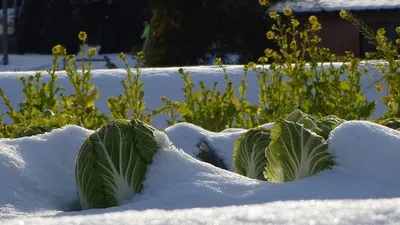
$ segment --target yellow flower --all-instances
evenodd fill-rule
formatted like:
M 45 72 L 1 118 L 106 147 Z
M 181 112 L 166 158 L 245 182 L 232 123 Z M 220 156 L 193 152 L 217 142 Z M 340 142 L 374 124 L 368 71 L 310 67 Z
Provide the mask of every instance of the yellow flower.
M 268 1 L 269 0 L 259 0 L 259 4 L 263 6 L 267 5 Z
M 118 57 L 118 59 L 124 61 L 126 59 L 124 54 L 125 53 L 121 52 Z
M 266 57 L 261 57 L 257 60 L 262 63 L 267 63 L 268 62 L 268 58 Z
M 86 41 L 87 37 L 87 36 L 86 32 L 80 31 L 82 32 L 79 32 L 78 36 L 79 40 L 84 41 Z
M 396 33 L 400 35 L 400 26 L 398 28 L 397 26 L 395 30 L 396 32 Z
M 140 52 L 137 54 L 138 60 L 143 60 L 145 56 L 145 53 L 141 51 L 142 52 Z
M 320 30 L 321 28 L 321 24 L 317 22 L 317 23 L 312 24 L 312 29 L 315 30 Z
M 341 10 L 339 14 L 341 18 L 345 19 L 348 15 L 346 11 L 342 10 Z
M 267 50 L 266 48 L 264 52 L 266 57 L 270 57 L 272 55 L 273 51 L 272 49 L 267 48 Z
M 283 10 L 285 16 L 289 16 L 292 15 L 292 10 L 289 8 L 285 8 L 284 11 Z
M 75 61 L 75 55 L 69 55 L 68 54 L 67 59 L 68 62 Z
M 318 21 L 317 17 L 313 16 L 311 16 L 309 17 L 309 21 L 311 24 L 315 24 L 319 22 Z
M 279 17 L 278 13 L 274 12 L 270 12 L 269 14 L 270 18 L 275 19 Z
M 295 27 L 297 27 L 299 25 L 299 21 L 295 19 L 292 19 L 291 24 Z
M 382 86 L 379 84 L 376 85 L 376 90 L 377 92 L 381 92 L 382 90 Z
M 52 54 L 54 55 L 58 55 L 60 51 L 61 45 L 57 45 L 53 47 L 52 50 Z
M 216 58 L 213 63 L 215 65 L 221 65 L 222 63 L 222 62 L 221 58 Z
M 397 39 L 396 40 L 396 44 L 400 44 L 400 38 L 399 38 Z
M 89 51 L 89 56 L 92 57 L 96 55 L 96 49 L 94 48 L 90 48 Z
M 66 55 L 66 51 L 65 47 L 64 47 L 61 45 L 57 45 L 53 47 L 52 50 L 52 54 L 55 55 Z
M 274 33 L 272 31 L 268 31 L 266 35 L 267 39 L 271 40 L 274 39 Z
M 255 68 L 256 66 L 257 65 L 253 62 L 249 62 L 248 64 L 248 68 L 251 69 Z

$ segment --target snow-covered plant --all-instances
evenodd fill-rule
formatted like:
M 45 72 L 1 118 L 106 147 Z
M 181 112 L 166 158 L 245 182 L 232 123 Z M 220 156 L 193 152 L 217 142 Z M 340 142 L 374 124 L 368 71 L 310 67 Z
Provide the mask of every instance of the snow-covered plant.
M 268 181 L 280 183 L 285 182 L 298 180 L 312 176 L 323 170 L 327 169 L 334 165 L 333 157 L 326 151 L 327 147 L 327 143 L 323 137 L 306 128 L 300 124 L 282 119 L 275 123 L 274 127 L 271 133 L 271 142 L 267 148 L 265 153 L 267 159 L 266 170 L 264 174 Z
M 137 119 L 131 120 L 117 120 L 108 124 L 89 136 L 82 146 L 77 157 L 75 168 L 75 175 L 80 202 L 82 209 L 103 208 L 120 205 L 142 189 L 148 165 L 152 163 L 153 155 L 163 146 L 158 138 L 166 135 L 159 131 Z
M 342 123 L 347 121 L 336 116 L 332 115 L 333 116 L 328 116 L 320 118 L 316 120 L 316 123 L 320 130 L 318 133 L 320 135 L 326 139 L 328 138 L 331 131 Z
M 245 133 L 240 136 L 235 143 L 233 155 L 233 164 L 236 170 L 236 173 L 252 178 L 261 180 L 265 180 L 264 175 L 264 169 L 267 162 L 267 159 L 265 155 L 265 150 L 270 143 L 270 130 L 263 128 L 255 128 L 249 130 Z

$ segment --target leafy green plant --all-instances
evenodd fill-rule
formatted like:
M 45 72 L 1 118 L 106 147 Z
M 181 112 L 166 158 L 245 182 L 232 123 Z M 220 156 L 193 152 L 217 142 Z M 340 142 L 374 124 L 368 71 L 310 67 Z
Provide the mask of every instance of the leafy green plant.
M 275 22 L 266 34 L 267 39 L 275 42 L 278 50 L 266 49 L 264 56 L 259 58 L 262 67 L 252 67 L 257 75 L 259 86 L 259 101 L 262 108 L 259 123 L 271 122 L 283 117 L 295 109 L 317 116 L 337 115 L 346 119 L 368 119 L 371 115 L 376 103 L 366 101 L 364 94 L 361 89 L 360 78 L 368 72 L 362 73 L 357 70 L 360 61 L 349 53 L 341 59 L 331 53 L 329 49 L 320 47 L 321 39 L 318 34 L 322 26 L 316 16 L 310 16 L 307 23 L 302 26 L 288 7 L 284 12 L 284 17 L 274 11 L 269 13 L 270 18 Z M 338 67 L 333 61 L 340 60 L 349 62 Z M 270 65 L 264 66 L 268 61 L 272 61 Z M 330 65 L 326 69 L 326 61 Z
M 400 129 L 400 118 L 388 118 L 384 119 L 381 119 L 376 121 L 377 123 L 382 125 L 393 129 L 398 129 L 396 130 Z
M 233 163 L 236 173 L 240 174 L 247 177 L 261 180 L 265 180 L 264 174 L 264 168 L 267 163 L 267 159 L 265 155 L 265 150 L 270 143 L 270 130 L 263 128 L 254 128 L 249 130 L 245 133 L 240 136 L 236 141 L 234 146 L 233 157 Z
M 189 73 L 180 68 L 179 72 L 186 85 L 182 89 L 184 97 L 184 102 L 180 103 L 172 101 L 163 96 L 161 100 L 165 105 L 158 110 L 158 113 L 162 112 L 167 113 L 171 116 L 172 120 L 167 124 L 171 125 L 175 123 L 183 121 L 195 124 L 211 131 L 222 131 L 228 127 L 252 125 L 250 123 L 245 121 L 245 113 L 251 114 L 254 110 L 245 98 L 246 84 L 246 77 L 243 78 L 242 84 L 239 88 L 241 99 L 239 100 L 236 96 L 232 81 L 228 77 L 226 69 L 221 63 L 221 59 L 217 58 L 215 64 L 223 69 L 224 73 L 225 89 L 224 93 L 217 92 L 217 82 L 214 83 L 211 89 L 208 89 L 206 84 L 202 82 L 199 83 L 200 88 L 196 91 L 194 90 L 195 86 L 190 79 Z M 253 121 L 255 120 L 255 116 L 253 116 Z M 181 120 L 178 116 L 182 116 Z
M 144 120 L 148 123 L 152 122 L 151 121 L 151 114 L 146 112 L 146 106 L 144 100 L 144 94 L 143 87 L 144 85 L 140 78 L 142 72 L 140 66 L 143 61 L 145 56 L 143 52 L 139 52 L 137 55 L 137 62 L 135 68 L 136 75 L 131 70 L 126 59 L 126 57 L 122 52 L 119 57 L 125 64 L 125 69 L 127 73 L 126 80 L 121 82 L 124 88 L 124 95 L 120 95 L 116 97 L 112 97 L 108 98 L 107 102 L 110 109 L 110 114 L 111 118 L 116 119 L 136 118 Z
M 341 124 L 347 121 L 334 115 L 330 115 L 332 116 L 328 116 L 320 118 L 319 117 L 316 121 L 316 124 L 320 130 L 318 133 L 320 135 L 326 139 L 328 139 L 329 135 L 333 129 L 334 129 Z
M 279 183 L 298 180 L 315 175 L 321 171 L 328 169 L 334 165 L 334 158 L 326 151 L 327 147 L 327 143 L 324 138 L 306 128 L 298 123 L 281 119 L 275 123 L 271 133 L 271 142 L 266 149 L 265 153 L 267 160 L 264 176 L 269 181 Z
M 383 28 L 379 28 L 376 32 L 373 30 L 361 20 L 356 17 L 350 12 L 342 10 L 339 15 L 344 19 L 351 22 L 353 25 L 357 27 L 367 40 L 376 47 L 376 52 L 366 52 L 366 59 L 382 59 L 386 62 L 376 64 L 377 70 L 381 72 L 382 76 L 376 83 L 376 87 L 377 91 L 381 91 L 384 84 L 387 84 L 388 88 L 388 92 L 386 96 L 382 97 L 381 100 L 388 108 L 384 115 L 385 118 L 396 117 L 400 117 L 400 107 L 399 109 L 400 101 L 400 52 L 400 27 L 396 27 L 397 39 L 395 40 L 390 40 L 386 35 L 386 30 Z
M 144 181 L 148 166 L 152 163 L 153 157 L 158 150 L 165 146 L 162 140 L 168 139 L 165 134 L 137 119 L 128 120 L 120 119 L 112 122 L 103 127 L 88 137 L 83 144 L 78 154 L 75 169 L 75 176 L 78 189 L 78 193 L 82 209 L 103 208 L 120 205 L 134 195 L 142 190 Z
M 86 59 L 86 42 L 87 36 L 85 32 L 80 32 L 78 36 L 82 43 L 81 53 L 82 57 L 82 67 L 80 73 L 78 70 L 76 59 L 74 55 L 66 55 L 66 49 L 60 45 L 54 46 L 53 53 L 57 53 L 63 56 L 66 63 L 66 72 L 72 85 L 74 91 L 72 94 L 68 95 L 61 94 L 61 99 L 63 107 L 63 111 L 76 116 L 78 120 L 77 124 L 88 129 L 96 129 L 107 123 L 109 121 L 107 115 L 99 112 L 95 106 L 95 102 L 99 97 L 99 93 L 94 84 L 90 84 L 90 80 L 92 76 L 92 59 L 96 54 L 96 49 L 92 48 L 88 51 L 88 64 L 87 68 L 85 63 Z

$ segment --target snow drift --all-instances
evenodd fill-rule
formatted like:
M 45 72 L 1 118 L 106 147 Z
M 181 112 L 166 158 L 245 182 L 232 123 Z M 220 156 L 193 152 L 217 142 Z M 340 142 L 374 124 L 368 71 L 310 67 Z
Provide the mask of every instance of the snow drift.
M 398 159 L 400 158 L 400 132 L 370 122 L 350 121 L 342 124 L 334 130 L 328 140 L 329 146 L 328 150 L 335 158 L 337 165 L 312 177 L 297 181 L 278 184 L 250 179 L 200 161 L 195 158 L 198 142 L 205 139 L 232 169 L 232 154 L 234 142 L 245 130 L 238 129 L 217 133 L 210 132 L 190 124 L 180 124 L 170 127 L 166 130 L 173 146 L 163 149 L 156 154 L 146 176 L 143 191 L 121 206 L 104 209 L 80 211 L 74 180 L 74 168 L 76 155 L 85 138 L 93 132 L 76 126 L 70 126 L 37 136 L 17 139 L 0 139 L 0 224 L 5 224 L 168 224 L 309 224 L 393 224 L 400 221 L 400 179 Z

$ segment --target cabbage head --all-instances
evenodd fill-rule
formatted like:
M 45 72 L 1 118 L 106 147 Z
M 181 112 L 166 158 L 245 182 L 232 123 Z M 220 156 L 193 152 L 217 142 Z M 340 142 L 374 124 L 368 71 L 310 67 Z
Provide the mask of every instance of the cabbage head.
M 141 191 L 147 170 L 147 167 L 152 163 L 153 155 L 161 148 L 157 138 L 161 132 L 139 120 L 124 120 L 120 119 L 112 122 L 101 128 L 88 137 L 82 145 L 77 157 L 75 167 L 75 176 L 79 198 L 82 209 L 103 208 L 121 205 L 135 194 Z
M 304 125 L 291 121 L 284 120 L 282 119 L 274 124 L 274 128 L 271 132 L 271 142 L 265 152 L 268 163 L 266 165 L 264 174 L 266 179 L 271 182 L 280 183 L 298 180 L 308 177 L 310 177 L 326 169 L 331 168 L 334 164 L 334 158 L 327 150 L 328 145 L 323 137 L 304 127 Z
M 250 178 L 262 180 L 265 180 L 264 175 L 264 169 L 267 162 L 267 159 L 265 155 L 265 150 L 270 143 L 270 130 L 263 128 L 254 128 L 249 130 L 238 138 L 235 143 L 233 155 L 233 164 L 235 168 L 237 173 Z

